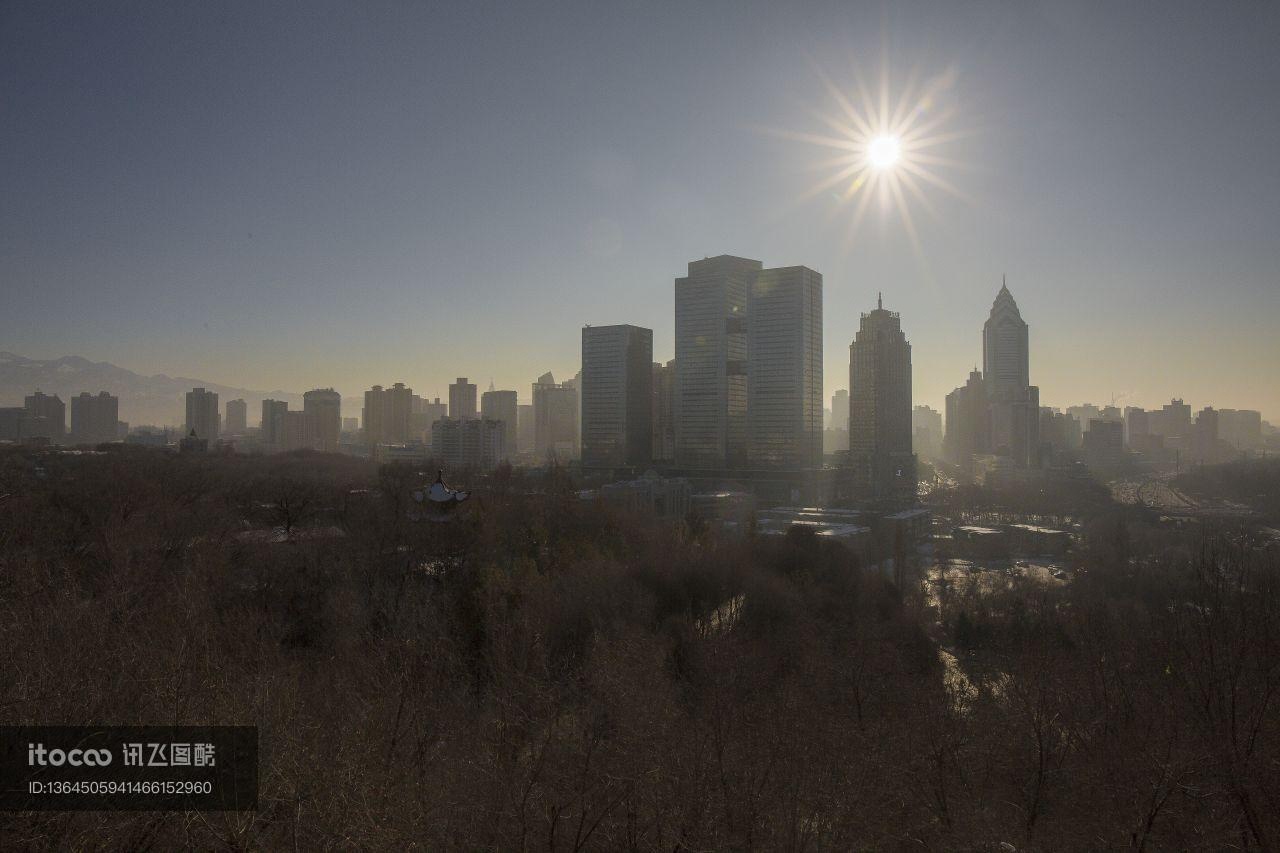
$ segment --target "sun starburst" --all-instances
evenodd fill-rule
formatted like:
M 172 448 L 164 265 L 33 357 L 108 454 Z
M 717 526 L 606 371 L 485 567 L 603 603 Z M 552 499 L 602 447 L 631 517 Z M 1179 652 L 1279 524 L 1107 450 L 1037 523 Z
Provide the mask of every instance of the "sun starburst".
M 804 142 L 829 150 L 831 155 L 812 164 L 824 174 L 793 201 L 796 205 L 824 195 L 835 201 L 832 215 L 853 208 L 844 240 L 851 244 L 874 199 L 887 217 L 896 213 L 918 256 L 923 253 L 913 207 L 918 207 L 934 218 L 938 215 L 929 194 L 935 189 L 963 198 L 963 193 L 943 174 L 948 168 L 962 165 L 941 153 L 945 144 L 968 134 L 954 128 L 956 109 L 947 97 L 957 77 L 953 69 L 922 81 L 919 72 L 912 73 L 897 95 L 893 95 L 886 63 L 882 68 L 873 93 L 862 76 L 854 72 L 850 86 L 839 86 L 828 74 L 815 67 L 830 102 L 826 109 L 810 109 L 813 118 L 826 127 L 824 132 L 765 129 L 773 135 Z

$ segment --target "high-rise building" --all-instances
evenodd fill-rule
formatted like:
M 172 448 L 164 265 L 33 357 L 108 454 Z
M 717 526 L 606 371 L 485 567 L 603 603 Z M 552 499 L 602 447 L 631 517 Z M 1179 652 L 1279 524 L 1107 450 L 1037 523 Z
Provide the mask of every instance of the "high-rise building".
M 822 330 L 823 326 L 823 279 L 820 273 L 802 266 L 758 270 L 750 285 L 747 330 L 747 463 L 752 467 L 799 469 L 822 466 L 823 402 Z
M 1173 398 L 1170 403 L 1163 406 L 1158 417 L 1152 418 L 1151 427 L 1151 432 L 1167 437 L 1183 437 L 1191 435 L 1192 429 L 1192 416 L 1191 407 L 1179 398 Z
M 652 408 L 652 430 L 653 436 L 651 454 L 654 460 L 668 462 L 675 461 L 675 429 L 674 408 L 675 386 L 675 363 L 672 359 L 665 365 L 655 362 L 652 366 L 653 403 Z
M 912 410 L 912 447 L 917 456 L 930 461 L 940 459 L 942 454 L 943 428 L 942 413 L 926 405 L 915 405 Z
M 58 395 L 47 395 L 37 389 L 33 394 L 24 398 L 24 407 L 27 413 L 29 435 L 47 438 L 54 444 L 62 444 L 66 435 L 66 407 Z M 41 418 L 45 420 L 36 422 Z
M 342 433 L 353 434 L 358 432 L 360 427 L 360 422 L 358 417 L 342 417 Z
M 308 447 L 325 452 L 337 452 L 341 433 L 341 395 L 332 388 L 308 390 L 304 395 L 304 406 L 306 438 L 305 442 Z
M 220 433 L 220 424 L 221 420 L 218 402 L 218 394 L 197 386 L 186 394 L 186 407 L 185 432 L 189 438 L 193 430 L 196 438 L 211 442 L 217 439 Z
M 1046 407 L 1041 407 L 1039 434 L 1041 444 L 1057 451 L 1078 450 L 1082 445 L 1082 431 L 1080 422 L 1075 416 Z
M 259 433 L 260 443 L 269 450 L 278 451 L 285 449 L 285 422 L 288 409 L 287 401 L 278 401 L 271 399 L 264 399 L 262 403 L 262 412 Z
M 542 375 L 532 386 L 532 395 L 534 414 L 534 449 L 540 460 L 552 456 L 563 461 L 578 458 L 577 438 L 579 410 L 579 396 L 575 387 L 570 383 L 557 384 L 551 372 Z
M 434 457 L 448 468 L 469 467 L 487 471 L 508 456 L 505 447 L 505 425 L 500 421 L 483 418 L 461 420 L 446 416 L 433 423 L 431 429 L 431 450 Z
M 1085 459 L 1088 465 L 1104 468 L 1116 466 L 1124 461 L 1123 422 L 1108 418 L 1098 418 L 1091 421 L 1084 433 L 1082 443 Z
M 839 389 L 832 394 L 831 405 L 831 428 L 837 430 L 847 430 L 849 426 L 850 405 L 849 400 L 849 392 L 844 389 Z
M 70 433 L 72 442 L 82 444 L 95 444 L 115 441 L 117 437 L 118 415 L 118 398 L 104 391 L 95 396 L 85 392 L 71 398 Z
M 365 392 L 365 404 L 363 410 L 364 441 L 371 447 L 380 444 L 406 444 L 412 439 L 412 432 L 410 423 L 413 406 L 413 392 L 402 383 L 396 383 L 390 389 L 377 385 Z
M 504 457 L 514 456 L 517 451 L 518 411 L 518 396 L 515 390 L 488 390 L 481 395 L 481 418 L 502 423 L 504 436 L 503 443 Z
M 751 286 L 763 264 L 755 260 L 724 255 L 688 263 L 688 276 L 675 280 L 675 353 L 676 357 L 675 414 L 676 463 L 683 468 L 717 468 L 745 464 L 747 453 L 747 327 Z
M 227 401 L 225 409 L 224 431 L 229 435 L 244 435 L 247 431 L 247 402 L 241 399 Z
M 519 404 L 517 411 L 517 443 L 516 447 L 517 453 L 534 453 L 536 441 L 536 423 L 533 404 Z
M 1023 320 L 1017 305 L 1006 285 L 1002 284 L 983 329 L 983 373 L 990 410 L 990 448 L 995 455 L 1009 458 L 1020 467 L 1036 467 L 1039 462 L 1039 403 L 1038 388 L 1029 384 L 1029 359 L 1028 326 Z
M 282 443 L 279 449 L 286 451 L 300 450 L 311 447 L 308 435 L 308 420 L 306 411 L 288 410 L 284 412 L 283 425 L 283 434 Z
M 944 447 L 944 455 L 954 464 L 964 464 L 975 455 L 988 453 L 990 449 L 989 440 L 990 409 L 982 373 L 975 367 L 971 372 L 965 385 L 955 389 L 946 397 L 946 415 Z
M 443 402 L 437 397 L 431 400 L 414 395 L 412 402 L 413 409 L 410 416 L 410 431 L 412 440 L 420 440 L 429 445 L 431 438 L 431 427 L 434 422 L 448 415 L 448 404 Z
M 1124 435 L 1126 444 L 1131 446 L 1142 441 L 1138 438 L 1150 435 L 1150 423 L 1149 414 L 1144 408 L 1129 406 L 1124 409 L 1123 417 L 1124 423 Z
M 876 310 L 862 315 L 860 327 L 850 348 L 849 417 L 850 459 L 857 487 L 872 498 L 911 498 L 916 489 L 915 459 L 912 453 L 911 348 L 901 328 L 899 314 L 884 309 L 879 299 Z
M 652 458 L 653 375 L 652 330 L 630 325 L 584 326 L 581 337 L 581 457 L 585 467 L 607 468 L 649 465 Z
M 449 416 L 458 420 L 468 420 L 477 418 L 477 386 L 473 383 L 469 383 L 466 377 L 459 377 L 455 382 L 449 386 Z
M 1249 451 L 1261 448 L 1263 443 L 1262 422 L 1260 412 L 1253 410 L 1219 409 L 1218 414 L 1218 436 L 1238 450 Z

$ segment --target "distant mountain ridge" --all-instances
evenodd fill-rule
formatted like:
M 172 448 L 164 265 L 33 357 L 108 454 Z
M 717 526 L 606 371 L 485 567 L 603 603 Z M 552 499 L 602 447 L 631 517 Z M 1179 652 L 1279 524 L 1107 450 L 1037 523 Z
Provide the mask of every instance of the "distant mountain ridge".
M 119 397 L 119 418 L 133 425 L 181 425 L 185 419 L 185 394 L 194 387 L 203 387 L 220 395 L 219 407 L 224 410 L 226 401 L 242 397 L 248 404 L 250 424 L 257 421 L 263 399 L 285 400 L 293 408 L 301 408 L 302 394 L 282 391 L 258 391 L 230 386 L 204 380 L 160 374 L 144 376 L 106 362 L 93 362 L 79 356 L 67 356 L 50 360 L 29 359 L 9 352 L 0 352 L 0 406 L 21 406 L 25 397 L 36 390 L 58 395 L 68 406 L 68 420 L 70 415 L 70 398 L 85 390 L 93 394 L 104 391 Z

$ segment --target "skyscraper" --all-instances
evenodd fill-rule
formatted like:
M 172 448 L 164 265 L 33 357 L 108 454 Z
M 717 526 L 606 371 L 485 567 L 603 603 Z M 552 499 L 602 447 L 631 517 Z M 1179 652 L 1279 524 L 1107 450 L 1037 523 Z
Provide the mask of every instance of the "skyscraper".
M 218 394 L 197 386 L 186 394 L 186 416 L 184 433 L 189 437 L 193 430 L 196 437 L 211 442 L 217 439 L 220 433 L 220 424 L 221 420 L 218 402 Z
M 557 384 L 551 372 L 542 375 L 532 386 L 534 422 L 534 449 L 540 461 L 551 455 L 561 460 L 576 458 L 578 454 L 577 439 L 579 407 L 579 396 L 575 387 L 569 383 Z
M 820 273 L 802 266 L 757 270 L 749 288 L 747 332 L 747 463 L 752 467 L 785 468 L 813 468 L 821 466 L 823 422 L 822 313 L 823 280 Z
M 652 385 L 652 330 L 629 325 L 583 327 L 581 341 L 581 362 L 582 460 L 584 466 L 604 468 L 647 465 L 652 460 Z
M 834 392 L 831 402 L 832 421 L 831 428 L 838 430 L 847 430 L 849 425 L 849 392 L 843 388 Z
M 115 441 L 117 437 L 118 409 L 118 398 L 104 391 L 95 396 L 85 392 L 71 398 L 70 428 L 71 440 L 76 443 L 91 444 Z
M 285 423 L 288 410 L 288 405 L 286 401 L 278 401 L 270 399 L 264 399 L 262 403 L 262 412 L 259 433 L 260 442 L 270 450 L 279 451 L 285 449 Z
M 1025 388 L 1029 383 L 1029 360 L 1028 327 L 1021 317 L 1018 306 L 1004 282 L 993 303 L 989 317 L 983 326 L 983 373 L 989 390 L 995 397 Z
M 656 362 L 652 365 L 653 381 L 652 431 L 653 435 L 651 454 L 653 459 L 668 462 L 674 461 L 675 451 L 674 393 L 675 385 L 675 363 L 673 359 L 665 365 Z
M 906 498 L 914 495 L 916 486 L 915 461 L 912 454 L 911 365 L 911 348 L 901 328 L 899 314 L 883 309 L 880 299 L 872 312 L 862 314 L 860 327 L 850 347 L 849 412 L 850 457 L 855 479 L 855 486 L 873 498 Z
M 33 436 L 38 434 L 49 439 L 50 443 L 57 444 L 63 443 L 66 433 L 66 406 L 58 395 L 47 395 L 38 390 L 23 399 L 28 422 L 39 422 L 27 424 Z
M 676 384 L 675 388 L 676 460 L 681 467 L 715 468 L 746 463 L 747 374 L 747 317 L 751 286 L 762 265 L 760 261 L 724 255 L 688 263 L 687 277 L 675 279 L 675 338 Z
M 518 422 L 518 396 L 515 390 L 488 390 L 481 395 L 481 419 L 501 422 L 503 434 L 503 457 L 507 458 L 516 455 Z
M 341 395 L 332 388 L 308 390 L 304 395 L 305 434 L 305 443 L 308 447 L 325 452 L 337 452 L 341 431 Z
M 466 377 L 458 377 L 455 383 L 449 385 L 449 417 L 460 420 L 468 420 L 477 418 L 477 389 L 475 384 L 469 383 Z
M 518 423 L 516 453 L 530 453 L 534 451 L 536 443 L 536 421 L 534 411 L 534 406 L 530 404 L 519 404 L 517 410 L 517 419 Z
M 488 471 L 508 455 L 504 445 L 505 428 L 503 423 L 486 418 L 476 418 L 461 420 L 445 416 L 431 425 L 431 450 L 434 457 L 449 468 L 460 468 L 469 467 Z
M 955 464 L 966 464 L 974 455 L 989 453 L 989 406 L 986 393 L 986 386 L 981 372 L 975 367 L 971 372 L 965 385 L 955 389 L 946 397 L 946 415 L 944 447 L 944 455 Z
M 1039 458 L 1039 405 L 1038 388 L 1029 384 L 1029 359 L 1028 328 L 1008 288 L 1003 283 L 983 329 L 983 376 L 990 408 L 990 447 L 994 454 L 1011 458 L 1018 466 L 1037 466 Z
M 377 385 L 365 392 L 365 404 L 363 409 L 364 442 L 371 447 L 381 444 L 404 444 L 410 441 L 412 434 L 410 423 L 413 406 L 413 392 L 402 383 L 396 383 L 390 389 Z
M 247 430 L 247 402 L 241 399 L 227 401 L 225 409 L 224 431 L 229 435 L 243 435 Z

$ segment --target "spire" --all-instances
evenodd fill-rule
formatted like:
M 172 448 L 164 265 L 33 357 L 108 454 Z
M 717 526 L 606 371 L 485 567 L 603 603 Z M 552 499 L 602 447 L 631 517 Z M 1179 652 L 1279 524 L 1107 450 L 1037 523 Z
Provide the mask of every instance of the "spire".
M 877 310 L 883 310 L 882 303 L 882 292 L 878 291 Z

